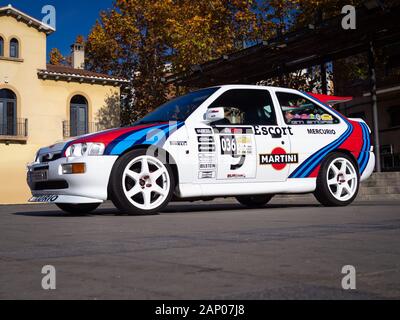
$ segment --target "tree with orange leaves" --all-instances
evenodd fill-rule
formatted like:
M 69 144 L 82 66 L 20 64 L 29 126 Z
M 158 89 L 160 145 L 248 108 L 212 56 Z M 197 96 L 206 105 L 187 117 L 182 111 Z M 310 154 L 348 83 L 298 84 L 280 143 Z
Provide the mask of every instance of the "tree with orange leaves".
M 64 64 L 65 60 L 65 58 L 57 48 L 52 48 L 49 54 L 49 63 L 53 65 L 60 65 Z
M 167 72 L 177 72 L 185 70 L 194 64 L 201 63 L 236 49 L 241 44 L 248 39 L 254 39 L 258 30 L 257 15 L 253 12 L 257 1 L 229 0 L 115 0 L 113 9 L 106 12 L 102 12 L 99 19 L 91 31 L 86 41 L 87 65 L 91 70 L 102 72 L 108 72 L 131 79 L 131 85 L 125 97 L 126 101 L 122 105 L 122 119 L 127 123 L 139 118 L 166 100 L 169 88 L 161 81 Z M 166 68 L 166 64 L 172 65 L 170 69 Z

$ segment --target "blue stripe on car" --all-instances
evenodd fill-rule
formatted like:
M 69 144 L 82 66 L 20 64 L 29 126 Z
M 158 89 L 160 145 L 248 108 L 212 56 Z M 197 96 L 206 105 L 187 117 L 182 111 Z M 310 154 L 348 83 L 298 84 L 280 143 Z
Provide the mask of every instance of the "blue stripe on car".
M 113 155 L 119 155 L 121 154 L 133 146 L 142 144 L 147 145 L 160 145 L 160 143 L 165 142 L 171 133 L 172 132 L 180 128 L 184 123 L 180 121 L 179 123 L 158 125 L 146 128 L 141 129 L 137 131 L 126 134 L 124 136 L 120 137 L 108 145 L 106 150 L 106 154 Z
M 323 148 L 319 150 L 304 161 L 288 178 L 303 178 L 308 176 L 320 163 L 326 155 L 330 152 L 334 150 L 339 146 L 349 137 L 353 130 L 353 127 L 350 125 L 342 135 L 337 139 L 328 145 Z
M 359 123 L 360 126 L 362 130 L 362 137 L 363 143 L 362 148 L 358 157 L 357 162 L 358 162 L 360 171 L 361 171 L 362 165 L 365 155 L 366 142 L 365 137 L 365 128 L 362 123 Z
M 130 139 L 129 137 L 133 136 L 135 134 L 144 131 L 142 130 L 151 129 L 157 127 L 157 125 L 152 125 L 152 126 L 144 128 L 140 128 L 140 129 L 133 128 L 133 130 L 125 133 L 119 136 L 109 143 L 106 148 L 104 154 L 106 155 L 110 155 L 113 148 L 121 142 Z
M 365 123 L 361 123 L 361 125 L 363 129 L 363 135 L 364 147 L 362 151 L 363 155 L 360 158 L 359 164 L 360 168 L 360 176 L 363 173 L 369 161 L 370 156 L 370 152 L 369 152 L 371 144 L 370 141 L 370 137 L 368 128 L 366 124 Z

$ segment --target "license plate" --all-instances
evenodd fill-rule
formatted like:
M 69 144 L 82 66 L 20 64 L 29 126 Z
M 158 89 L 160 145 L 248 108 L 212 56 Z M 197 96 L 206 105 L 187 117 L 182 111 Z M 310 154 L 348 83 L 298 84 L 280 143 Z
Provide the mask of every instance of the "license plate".
M 33 171 L 29 173 L 30 177 L 30 181 L 35 182 L 47 181 L 48 179 L 48 171 L 46 170 L 36 170 L 38 171 Z
M 37 196 L 34 196 L 29 199 L 29 202 L 35 202 L 46 203 L 50 203 L 54 202 L 58 199 L 58 195 L 41 195 Z

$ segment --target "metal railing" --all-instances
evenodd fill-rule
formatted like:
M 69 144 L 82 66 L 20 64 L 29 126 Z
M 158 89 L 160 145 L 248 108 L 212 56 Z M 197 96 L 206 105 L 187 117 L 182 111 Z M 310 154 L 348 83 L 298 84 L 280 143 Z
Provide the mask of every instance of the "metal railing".
M 28 119 L 22 118 L 17 118 L 17 119 L 13 121 L 12 118 L 10 121 L 6 121 L 2 123 L 0 123 L 0 138 L 2 139 L 6 138 L 10 140 L 17 139 L 26 139 L 28 135 Z
M 381 157 L 382 171 L 400 171 L 400 153 L 395 153 L 391 154 L 381 154 Z
M 63 130 L 63 137 L 72 137 L 81 135 L 89 133 L 93 133 L 101 130 L 101 125 L 97 122 L 90 122 L 83 126 L 72 124 L 68 120 L 67 122 L 66 120 L 62 122 Z

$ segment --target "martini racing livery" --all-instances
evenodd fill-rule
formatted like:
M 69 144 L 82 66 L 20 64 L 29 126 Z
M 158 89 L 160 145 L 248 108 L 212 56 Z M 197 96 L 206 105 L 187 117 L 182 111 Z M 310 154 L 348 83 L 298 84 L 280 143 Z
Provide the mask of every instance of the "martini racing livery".
M 328 105 L 351 99 L 324 95 L 310 94 L 287 88 L 240 85 L 225 85 L 195 91 L 166 103 L 130 127 L 118 128 L 78 137 L 39 150 L 33 163 L 28 166 L 28 182 L 33 196 L 29 201 L 54 203 L 63 210 L 69 212 L 88 212 L 95 209 L 101 203 L 109 199 L 123 212 L 137 214 L 153 214 L 161 210 L 172 200 L 199 200 L 233 196 L 243 205 L 252 207 L 263 206 L 276 194 L 293 193 L 313 193 L 322 204 L 328 206 L 342 206 L 350 204 L 357 195 L 360 182 L 368 178 L 374 169 L 375 159 L 370 140 L 370 129 L 362 119 L 348 119 Z

